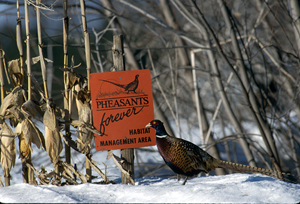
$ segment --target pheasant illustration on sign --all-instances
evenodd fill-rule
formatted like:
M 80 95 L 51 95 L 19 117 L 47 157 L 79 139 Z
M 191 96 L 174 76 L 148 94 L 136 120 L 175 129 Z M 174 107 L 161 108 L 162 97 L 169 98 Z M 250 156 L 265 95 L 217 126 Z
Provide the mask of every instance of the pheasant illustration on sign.
M 116 72 L 94 73 L 90 75 L 90 81 L 92 105 L 94 127 L 102 133 L 103 136 L 95 135 L 95 144 L 96 150 L 103 150 L 120 149 L 133 148 L 147 146 L 151 146 L 156 144 L 155 135 L 155 131 L 145 125 L 149 120 L 154 119 L 151 75 L 149 70 L 135 70 L 131 71 L 120 71 Z
M 139 82 L 138 77 L 139 77 L 138 73 L 135 77 L 135 78 L 136 79 L 128 84 L 123 85 L 121 84 L 116 83 L 106 80 L 98 79 L 101 81 L 102 81 L 113 84 L 113 85 L 121 87 L 122 88 L 126 90 L 124 91 L 129 91 L 126 93 L 130 93 L 128 92 L 133 91 L 135 94 L 135 90 L 137 89 Z

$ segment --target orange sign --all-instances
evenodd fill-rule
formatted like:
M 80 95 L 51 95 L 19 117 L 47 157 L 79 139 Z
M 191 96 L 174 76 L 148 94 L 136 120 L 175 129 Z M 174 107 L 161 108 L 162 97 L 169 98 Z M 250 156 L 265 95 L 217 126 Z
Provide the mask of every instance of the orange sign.
M 150 70 L 136 70 L 132 71 L 123 71 L 99 73 L 90 74 L 90 81 L 92 105 L 93 117 L 93 123 L 96 129 L 102 133 L 102 136 L 95 134 L 95 146 L 97 151 L 102 150 L 120 149 L 133 148 L 147 146 L 151 146 L 156 144 L 155 131 L 153 128 L 147 128 L 144 126 L 154 119 L 153 104 L 151 77 Z

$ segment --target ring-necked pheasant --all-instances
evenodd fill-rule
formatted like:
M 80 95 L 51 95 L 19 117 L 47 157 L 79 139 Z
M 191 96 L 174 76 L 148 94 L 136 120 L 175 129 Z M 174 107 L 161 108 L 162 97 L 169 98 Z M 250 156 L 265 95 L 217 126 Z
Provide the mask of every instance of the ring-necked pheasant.
M 136 75 L 135 78 L 136 79 L 128 84 L 125 84 L 125 85 L 112 82 L 107 80 L 103 80 L 99 79 L 101 81 L 107 82 L 125 89 L 125 91 L 129 91 L 126 93 L 130 93 L 128 92 L 133 91 L 135 94 L 135 90 L 137 89 L 139 82 L 138 78 L 139 76 L 140 75 Z
M 254 167 L 248 166 L 216 159 L 200 148 L 194 144 L 188 141 L 168 135 L 164 127 L 162 122 L 158 120 L 154 120 L 145 126 L 147 127 L 153 127 L 156 131 L 156 141 L 159 152 L 167 165 L 177 174 L 186 176 L 183 185 L 185 184 L 188 178 L 193 177 L 197 175 L 201 172 L 207 173 L 217 168 L 224 168 L 236 171 L 243 171 L 247 172 L 260 173 L 266 175 L 276 175 L 280 172 Z

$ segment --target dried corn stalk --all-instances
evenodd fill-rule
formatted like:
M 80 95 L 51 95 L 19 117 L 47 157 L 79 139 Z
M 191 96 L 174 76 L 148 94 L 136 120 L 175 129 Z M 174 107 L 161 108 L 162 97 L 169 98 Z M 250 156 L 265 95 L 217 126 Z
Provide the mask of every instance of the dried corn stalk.
M 90 153 L 90 144 L 93 138 L 93 133 L 87 127 L 87 126 L 91 126 L 92 121 L 92 117 L 90 101 L 90 93 L 89 86 L 86 80 L 86 78 L 76 76 L 76 85 L 74 82 L 74 87 L 75 91 L 74 92 L 76 95 L 75 100 L 78 112 L 79 117 L 79 121 L 87 125 L 78 127 L 78 137 L 77 139 L 78 143 L 78 147 L 82 153 L 86 154 L 86 177 L 88 178 L 88 182 L 91 182 L 92 176 L 92 170 L 90 162 L 87 160 L 90 160 L 92 155 Z
M 64 170 L 62 174 L 66 179 L 67 177 L 69 182 L 73 182 L 77 184 L 77 182 L 75 180 L 75 176 L 76 176 L 80 179 L 82 183 L 87 183 L 87 180 L 85 176 L 79 172 L 75 170 L 73 166 L 72 165 L 65 162 L 62 162 L 61 165 L 62 166 Z
M 8 112 L 12 114 L 18 123 L 15 130 L 14 134 L 17 134 L 19 137 L 20 159 L 21 157 L 23 172 L 23 176 L 24 182 L 28 182 L 30 184 L 37 184 L 36 179 L 35 181 L 34 173 L 31 169 L 27 167 L 27 164 L 31 164 L 31 154 L 32 150 L 31 145 L 33 142 L 39 148 L 44 147 L 44 138 L 42 134 L 32 121 L 31 118 L 36 114 L 37 110 L 34 110 L 34 106 L 28 105 L 34 102 L 28 101 L 22 105 L 21 108 L 14 107 L 14 106 L 8 109 Z
M 1 154 L 1 165 L 4 172 L 5 181 L 5 185 L 7 186 L 10 185 L 10 181 L 9 183 L 10 177 L 10 173 L 11 169 L 15 164 L 16 153 L 15 146 L 14 136 L 12 131 L 10 127 L 4 122 L 0 125 L 1 131 L 0 129 L 0 134 Z
M 22 161 L 23 178 L 24 182 L 27 182 L 31 184 L 35 184 L 37 183 L 34 177 L 34 172 L 27 168 L 27 163 L 31 163 L 31 153 L 32 149 L 31 147 L 31 143 L 35 143 L 39 148 L 44 145 L 44 139 L 42 134 L 39 130 L 34 124 L 30 118 L 36 114 L 37 110 L 34 110 L 34 106 L 29 104 L 34 102 L 28 102 L 24 103 L 25 99 L 25 90 L 23 90 L 21 86 L 16 86 L 11 93 L 7 95 L 3 101 L 2 105 L 0 109 L 0 113 L 2 117 L 2 120 L 9 118 L 12 125 L 16 127 L 14 134 L 18 134 L 19 138 L 20 157 Z M 21 81 L 15 81 L 19 83 Z
M 93 138 L 92 127 L 91 115 L 92 115 L 90 103 L 90 95 L 88 90 L 87 89 L 87 83 L 86 79 L 82 77 L 75 74 L 74 73 L 72 77 L 72 81 L 74 89 L 76 106 L 78 111 L 79 119 L 80 123 L 86 125 L 79 125 L 78 128 L 78 137 L 77 139 L 78 143 L 78 147 L 82 153 L 87 154 L 89 153 L 90 148 L 90 144 Z
M 0 187 L 4 187 L 4 185 L 0 176 Z
M 36 174 L 37 175 L 39 180 L 41 184 L 45 185 L 50 183 L 51 182 L 51 178 L 53 178 L 55 174 L 53 171 L 49 173 L 47 173 L 47 172 L 43 166 L 42 167 L 40 172 L 36 170 L 32 164 L 28 164 L 28 163 L 26 164 L 28 168 L 32 169 Z
M 135 185 L 135 183 L 133 179 L 131 177 L 129 172 L 122 167 L 122 163 L 124 163 L 124 160 L 112 153 L 114 152 L 111 150 L 109 150 L 107 155 L 107 159 L 113 158 L 113 159 L 115 163 L 119 168 L 123 174 L 127 177 L 132 185 Z

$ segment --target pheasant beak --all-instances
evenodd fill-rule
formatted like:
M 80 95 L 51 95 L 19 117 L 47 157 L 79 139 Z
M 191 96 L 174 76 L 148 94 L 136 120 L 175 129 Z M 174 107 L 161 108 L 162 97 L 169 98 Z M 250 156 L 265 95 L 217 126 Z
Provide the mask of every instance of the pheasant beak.
M 149 123 L 144 127 L 152 127 L 151 123 Z

